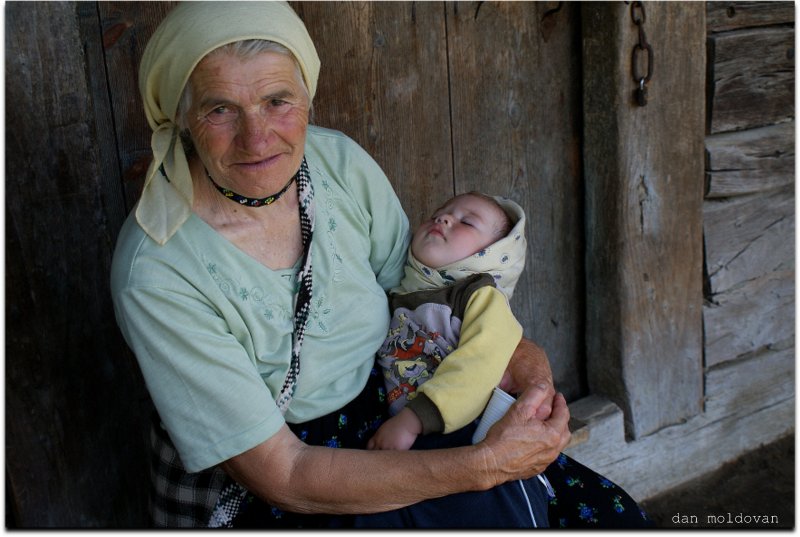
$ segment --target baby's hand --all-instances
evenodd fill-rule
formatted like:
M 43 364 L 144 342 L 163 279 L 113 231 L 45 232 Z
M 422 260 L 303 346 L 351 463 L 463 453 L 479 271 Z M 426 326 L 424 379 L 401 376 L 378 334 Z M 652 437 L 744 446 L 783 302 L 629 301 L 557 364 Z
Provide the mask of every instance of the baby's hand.
M 420 420 L 414 412 L 408 408 L 404 408 L 395 416 L 383 423 L 375 434 L 369 441 L 367 445 L 367 449 L 384 450 L 408 450 L 414 443 L 417 437 L 422 431 L 422 425 Z

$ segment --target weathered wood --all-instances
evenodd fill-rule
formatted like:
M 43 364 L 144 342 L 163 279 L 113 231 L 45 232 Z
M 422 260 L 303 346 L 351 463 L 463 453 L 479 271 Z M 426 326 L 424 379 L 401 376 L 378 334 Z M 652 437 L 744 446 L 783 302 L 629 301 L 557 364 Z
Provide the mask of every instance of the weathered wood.
M 124 184 L 127 208 L 131 209 L 140 195 L 145 173 L 151 159 L 150 146 L 151 131 L 144 115 L 138 84 L 138 69 L 142 54 L 149 38 L 165 15 L 176 2 L 98 2 L 97 6 L 101 20 L 102 40 L 108 72 L 108 91 L 113 102 L 114 125 L 119 153 L 120 167 Z
M 792 186 L 768 194 L 759 194 L 723 201 L 713 201 L 705 203 L 704 218 L 706 250 L 706 268 L 708 275 L 707 301 L 704 308 L 705 354 L 706 365 L 711 366 L 779 343 L 794 336 L 794 236 L 794 196 Z
M 795 3 L 790 1 L 763 1 L 737 2 L 711 1 L 706 3 L 707 7 L 707 27 L 709 33 L 733 30 L 742 28 L 780 24 L 793 24 L 795 19 Z
M 781 348 L 755 354 L 747 359 L 720 365 L 707 371 L 706 412 L 712 415 L 740 416 L 747 412 L 743 409 L 759 409 L 771 406 L 792 398 L 794 394 L 794 383 L 795 373 L 793 340 Z
M 792 432 L 795 424 L 794 374 L 794 352 L 792 348 L 774 352 L 766 352 L 743 361 L 711 369 L 706 379 L 707 399 L 705 412 L 692 417 L 679 426 L 669 427 L 634 442 L 624 442 L 622 410 L 595 395 L 570 405 L 571 415 L 588 424 L 589 440 L 568 449 L 566 453 L 624 487 L 634 498 L 641 501 L 682 483 L 693 477 L 713 470 L 744 453 Z
M 715 133 L 757 127 L 792 119 L 794 114 L 794 27 L 772 27 L 728 32 L 711 36 L 708 41 L 709 69 L 709 133 Z
M 528 335 L 544 348 L 549 355 L 558 388 L 572 400 L 585 394 L 583 343 L 578 335 L 583 333 L 583 243 L 580 126 L 580 91 L 575 81 L 580 80 L 579 4 L 548 2 L 479 2 L 446 4 L 455 184 L 457 192 L 479 190 L 512 198 L 526 209 L 529 247 L 527 264 L 511 305 Z
M 772 273 L 744 283 L 739 287 L 715 296 L 713 303 L 708 303 L 704 308 L 705 344 L 705 358 L 706 366 L 713 366 L 721 363 L 738 359 L 744 355 L 767 348 L 777 347 L 794 338 L 795 317 L 794 310 L 795 298 L 794 271 L 781 271 Z
M 706 250 L 706 268 L 709 280 L 708 291 L 712 296 L 732 288 L 742 283 L 776 271 L 794 270 L 794 201 L 793 187 L 789 186 L 766 195 L 754 195 L 723 201 L 707 201 L 703 207 Z
M 702 236 L 701 217 L 703 193 L 704 54 L 705 5 L 693 3 L 647 2 L 645 30 L 659 67 L 648 85 L 650 100 L 645 108 L 632 103 L 631 50 L 639 39 L 626 4 L 582 3 L 583 23 L 584 108 L 587 242 L 587 361 L 591 393 L 604 394 L 624 409 L 628 434 L 636 439 L 689 417 L 702 410 Z
M 419 223 L 453 194 L 446 46 L 446 36 L 442 6 L 438 3 L 372 2 L 304 2 L 294 4 L 315 43 L 322 64 L 318 90 L 315 100 L 315 123 L 342 131 L 355 139 L 381 166 L 388 176 L 413 226 Z
M 96 54 L 96 43 L 83 43 L 79 30 L 87 15 L 74 3 L 11 3 L 6 6 L 6 102 L 14 105 L 6 107 L 6 226 L 6 454 L 8 490 L 19 527 L 142 527 L 145 521 L 147 457 L 141 423 L 147 417 L 140 378 L 115 325 L 108 287 L 108 272 L 119 213 L 119 195 L 113 195 L 113 178 L 103 177 L 114 167 L 101 159 L 96 138 L 103 134 L 102 102 L 92 104 L 85 66 L 98 65 L 95 60 L 87 62 L 84 54 Z
M 88 82 L 95 121 L 96 137 L 100 168 L 99 183 L 102 188 L 103 203 L 110 230 L 116 230 L 120 228 L 128 212 L 123 191 L 120 186 L 119 162 L 112 118 L 113 114 L 107 88 L 107 74 L 99 31 L 99 21 L 97 5 L 89 2 L 79 2 L 77 6 L 80 28 L 80 33 L 84 49 L 86 76 Z
M 707 187 L 706 198 L 726 197 L 771 190 L 794 182 L 795 160 L 795 123 L 793 121 L 761 128 L 707 136 L 705 141 L 707 157 L 706 162 Z

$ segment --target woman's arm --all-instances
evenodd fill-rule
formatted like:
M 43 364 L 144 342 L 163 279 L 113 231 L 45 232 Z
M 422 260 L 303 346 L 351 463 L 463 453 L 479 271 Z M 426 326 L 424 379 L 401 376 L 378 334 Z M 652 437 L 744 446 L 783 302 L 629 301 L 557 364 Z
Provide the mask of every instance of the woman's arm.
M 556 393 L 553 381 L 552 373 L 547 356 L 543 349 L 528 339 L 522 338 L 515 351 L 499 385 L 501 389 L 509 393 L 518 394 L 533 386 L 543 386 L 549 395 L 536 412 L 536 417 L 542 420 L 546 419 L 552 410 L 552 400 Z
M 229 475 L 267 502 L 289 511 L 305 513 L 373 513 L 399 508 L 423 500 L 465 491 L 485 490 L 509 480 L 529 478 L 543 471 L 555 458 L 569 440 L 568 422 L 569 414 L 563 396 L 554 398 L 552 415 L 545 421 L 534 418 L 535 411 L 548 396 L 547 390 L 535 387 L 525 391 L 502 420 L 490 429 L 486 439 L 477 445 L 443 450 L 397 451 L 367 451 L 309 446 L 300 441 L 287 427 L 260 445 L 223 463 L 222 467 Z

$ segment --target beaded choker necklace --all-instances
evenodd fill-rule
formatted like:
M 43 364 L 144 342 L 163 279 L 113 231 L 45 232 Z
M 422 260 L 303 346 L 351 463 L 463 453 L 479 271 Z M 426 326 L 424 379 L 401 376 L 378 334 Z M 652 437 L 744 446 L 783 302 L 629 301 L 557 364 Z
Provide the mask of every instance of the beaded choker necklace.
M 286 193 L 290 186 L 295 181 L 296 175 L 291 178 L 279 192 L 263 198 L 252 198 L 241 195 L 231 190 L 217 184 L 206 169 L 206 173 L 208 178 L 217 190 L 227 198 L 240 204 L 252 207 L 257 207 L 270 205 L 279 199 L 282 195 Z

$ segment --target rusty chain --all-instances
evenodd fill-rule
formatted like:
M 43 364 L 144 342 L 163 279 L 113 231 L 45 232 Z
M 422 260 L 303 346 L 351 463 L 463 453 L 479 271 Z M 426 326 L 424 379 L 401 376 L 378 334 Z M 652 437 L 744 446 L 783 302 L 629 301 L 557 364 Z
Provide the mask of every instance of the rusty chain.
M 633 1 L 630 6 L 631 17 L 638 30 L 638 42 L 633 48 L 631 61 L 632 65 L 632 74 L 634 81 L 637 85 L 633 93 L 635 103 L 639 106 L 645 106 L 647 103 L 647 84 L 651 79 L 653 71 L 653 51 L 652 46 L 648 43 L 644 29 L 644 24 L 646 20 L 646 14 L 643 2 L 639 1 Z M 640 70 L 640 56 L 646 53 L 646 73 L 643 77 Z

